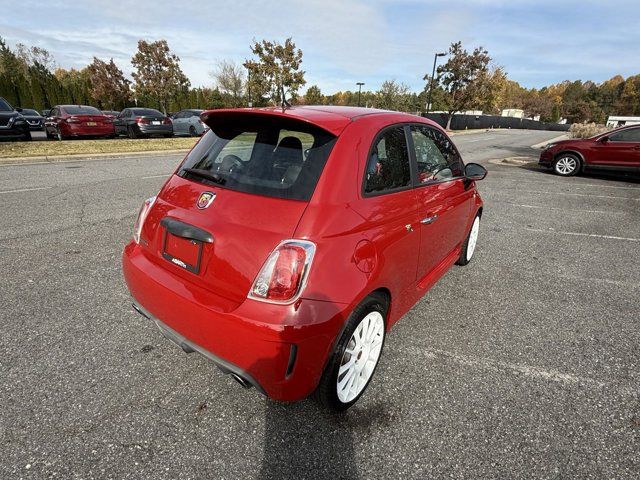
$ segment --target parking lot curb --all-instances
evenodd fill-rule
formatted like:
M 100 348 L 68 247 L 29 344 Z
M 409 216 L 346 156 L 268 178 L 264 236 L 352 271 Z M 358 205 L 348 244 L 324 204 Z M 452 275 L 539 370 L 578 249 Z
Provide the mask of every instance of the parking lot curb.
M 114 159 L 126 157 L 141 157 L 152 156 L 158 154 L 164 155 L 169 154 L 186 154 L 190 149 L 181 149 L 177 150 L 159 150 L 131 152 L 106 153 L 96 154 L 74 154 L 66 155 L 44 156 L 22 157 L 14 157 L 0 158 L 0 166 L 22 165 L 27 164 L 50 163 L 64 163 L 82 161 L 87 161 L 105 159 Z

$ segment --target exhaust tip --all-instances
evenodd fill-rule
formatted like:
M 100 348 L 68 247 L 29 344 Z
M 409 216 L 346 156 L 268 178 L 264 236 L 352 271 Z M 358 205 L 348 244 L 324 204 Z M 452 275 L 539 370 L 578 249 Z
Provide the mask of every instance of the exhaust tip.
M 232 378 L 238 382 L 243 388 L 247 389 L 251 388 L 252 385 L 245 379 L 234 373 L 231 373 Z

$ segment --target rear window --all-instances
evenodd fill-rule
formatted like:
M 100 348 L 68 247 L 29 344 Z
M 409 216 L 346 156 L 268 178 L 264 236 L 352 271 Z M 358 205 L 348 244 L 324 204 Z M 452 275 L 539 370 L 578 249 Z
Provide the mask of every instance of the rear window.
M 153 109 L 136 108 L 132 110 L 135 116 L 164 116 L 160 111 Z
M 101 115 L 101 112 L 97 108 L 89 106 L 66 106 L 68 107 L 63 107 L 63 111 L 70 115 Z
M 312 125 L 294 120 L 272 117 L 240 116 L 236 115 L 227 122 L 221 122 L 208 131 L 186 158 L 179 172 L 180 176 L 203 183 L 243 192 L 279 198 L 309 201 L 336 139 L 333 135 Z

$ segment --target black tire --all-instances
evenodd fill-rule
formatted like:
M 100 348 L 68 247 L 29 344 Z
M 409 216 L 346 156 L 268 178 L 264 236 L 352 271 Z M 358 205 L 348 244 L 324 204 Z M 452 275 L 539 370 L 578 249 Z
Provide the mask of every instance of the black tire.
M 192 137 L 197 137 L 198 135 L 198 134 L 194 126 L 192 124 L 189 128 L 189 135 Z
M 133 126 L 129 125 L 127 128 L 127 134 L 128 138 L 132 139 L 136 139 L 140 137 L 140 136 Z
M 354 332 L 359 324 L 369 313 L 376 311 L 380 313 L 384 320 L 386 331 L 386 321 L 389 304 L 389 300 L 385 294 L 374 292 L 368 296 L 353 310 L 348 319 L 345 327 L 328 361 L 318 386 L 315 392 L 315 398 L 323 407 L 335 412 L 342 412 L 353 406 L 364 393 L 374 376 L 384 349 L 385 334 L 383 333 L 382 343 L 379 357 L 370 378 L 359 394 L 346 404 L 339 399 L 337 389 L 338 376 L 341 363 L 348 345 Z
M 46 138 L 51 140 L 55 138 L 52 134 L 50 134 L 48 130 L 45 129 L 45 132 Z
M 569 153 L 564 153 L 557 156 L 552 165 L 552 169 L 557 175 L 566 177 L 573 176 L 579 173 L 581 169 L 582 165 L 581 159 L 577 155 Z
M 473 257 L 475 250 L 477 239 L 477 231 L 476 236 L 470 256 L 468 255 L 469 251 L 469 246 L 470 240 L 474 227 L 476 220 L 478 221 L 478 228 L 479 228 L 481 216 L 479 212 L 475 216 L 468 234 L 461 248 L 460 256 L 456 262 L 457 265 L 464 266 L 470 263 Z
M 27 131 L 24 135 L 24 140 L 27 141 L 32 141 L 32 136 L 30 131 Z
M 166 138 L 172 138 L 173 136 L 173 134 L 167 134 L 163 136 Z

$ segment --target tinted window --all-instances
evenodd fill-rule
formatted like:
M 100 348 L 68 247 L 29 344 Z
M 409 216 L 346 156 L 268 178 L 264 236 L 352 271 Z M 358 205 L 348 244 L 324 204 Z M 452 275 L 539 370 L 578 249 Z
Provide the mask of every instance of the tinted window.
M 134 109 L 131 109 L 134 115 L 137 116 L 164 116 L 162 113 L 157 110 L 153 109 L 138 108 Z
M 311 197 L 327 159 L 335 142 L 334 136 L 314 126 L 293 120 L 245 115 L 229 119 L 209 130 L 187 157 L 180 170 L 179 174 L 192 180 L 244 192 L 280 198 L 308 201 Z M 310 147 L 305 158 L 301 138 L 311 139 Z M 195 169 L 214 178 L 208 179 L 184 169 Z
M 21 115 L 32 116 L 40 116 L 40 115 L 37 111 L 30 109 L 23 109 L 21 113 L 23 114 Z
M 89 106 L 67 106 L 62 108 L 66 114 L 73 115 L 101 115 L 101 112 L 97 108 Z
M 417 126 L 412 126 L 411 130 L 415 151 L 418 170 L 418 179 L 420 183 L 426 183 L 430 181 L 438 181 L 461 176 L 463 171 L 463 165 L 459 155 L 455 147 L 447 137 L 435 129 L 429 127 Z
M 635 128 L 633 129 L 627 129 L 610 135 L 610 141 L 617 142 L 640 142 L 640 128 Z
M 382 192 L 410 186 L 411 182 L 409 155 L 403 126 L 387 129 L 376 139 L 367 164 L 364 192 L 369 193 Z
M 0 100 L 0 111 L 13 111 L 13 109 L 5 100 L 1 99 Z

